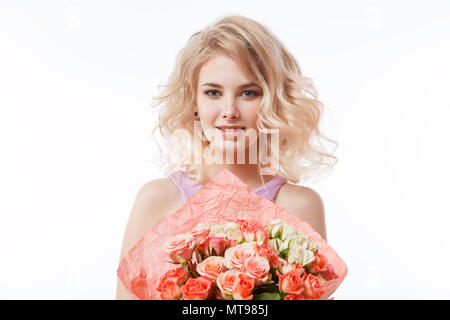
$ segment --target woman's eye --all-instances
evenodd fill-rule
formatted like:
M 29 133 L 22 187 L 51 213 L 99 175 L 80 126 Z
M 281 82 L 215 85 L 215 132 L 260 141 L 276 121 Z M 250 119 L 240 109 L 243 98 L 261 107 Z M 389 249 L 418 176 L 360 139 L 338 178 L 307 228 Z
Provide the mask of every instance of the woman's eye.
M 206 93 L 206 94 L 212 97 L 217 97 L 219 92 L 216 90 L 209 90 L 204 92 Z
M 256 91 L 252 90 L 246 90 L 242 92 L 242 96 L 247 97 L 254 97 L 259 95 L 260 94 Z M 218 97 L 220 94 L 220 92 L 216 90 L 208 90 L 204 92 L 206 93 L 205 94 L 210 96 L 211 97 Z
M 245 90 L 243 93 L 243 95 L 249 97 L 253 97 L 258 95 L 258 92 L 257 92 L 253 90 Z M 251 94 L 249 95 L 244 95 L 246 94 Z

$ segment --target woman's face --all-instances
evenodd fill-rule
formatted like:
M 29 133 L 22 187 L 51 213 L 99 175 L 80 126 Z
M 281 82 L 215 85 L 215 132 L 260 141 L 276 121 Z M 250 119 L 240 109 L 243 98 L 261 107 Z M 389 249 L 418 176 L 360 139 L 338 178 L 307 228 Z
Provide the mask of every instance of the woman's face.
M 223 141 L 214 138 L 212 142 L 215 148 L 222 149 L 233 149 L 246 148 L 257 141 L 258 131 L 256 124 L 258 119 L 257 112 L 261 103 L 262 97 L 262 89 L 245 76 L 233 59 L 223 54 L 217 54 L 202 66 L 199 75 L 199 81 L 197 85 L 197 105 L 201 124 L 206 137 L 210 142 L 212 134 L 223 138 Z M 249 144 L 246 143 L 245 135 L 249 136 Z M 236 128 L 223 128 L 227 126 Z

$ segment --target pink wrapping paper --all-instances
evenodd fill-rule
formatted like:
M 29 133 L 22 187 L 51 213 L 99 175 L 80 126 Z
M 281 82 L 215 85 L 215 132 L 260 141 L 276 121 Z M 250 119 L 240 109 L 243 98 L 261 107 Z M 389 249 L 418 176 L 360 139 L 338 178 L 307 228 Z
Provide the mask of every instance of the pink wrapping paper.
M 304 221 L 268 200 L 252 192 L 249 187 L 229 171 L 225 169 L 212 179 L 198 191 L 179 209 L 173 214 L 148 231 L 134 246 L 120 262 L 117 274 L 126 288 L 139 299 L 154 300 L 160 300 L 159 293 L 156 289 L 159 279 L 167 271 L 175 267 L 169 260 L 167 253 L 163 249 L 163 245 L 168 238 L 178 234 L 190 232 L 198 223 L 219 224 L 238 219 L 248 219 L 255 220 L 264 225 L 268 224 L 273 219 L 281 219 L 297 228 L 297 230 L 316 242 L 320 253 L 325 255 L 335 274 L 336 278 L 327 282 L 326 290 L 320 299 L 327 299 L 338 287 L 342 282 L 347 274 L 347 267 L 345 263 L 320 235 Z

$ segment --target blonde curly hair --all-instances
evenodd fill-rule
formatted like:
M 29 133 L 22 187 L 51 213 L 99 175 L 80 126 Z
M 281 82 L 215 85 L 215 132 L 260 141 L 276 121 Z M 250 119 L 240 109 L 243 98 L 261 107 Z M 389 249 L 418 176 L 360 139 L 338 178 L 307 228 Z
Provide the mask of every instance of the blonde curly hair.
M 210 142 L 201 138 L 203 134 L 194 128 L 197 85 L 201 67 L 218 52 L 223 53 L 234 59 L 244 73 L 262 88 L 263 94 L 261 105 L 258 114 L 257 126 L 261 133 L 268 129 L 279 129 L 279 165 L 276 174 L 295 184 L 304 182 L 315 174 L 331 168 L 337 163 L 336 157 L 326 151 L 322 140 L 327 140 L 337 147 L 337 143 L 323 135 L 318 128 L 324 106 L 317 98 L 317 92 L 310 78 L 303 76 L 296 59 L 290 54 L 279 40 L 263 25 L 249 18 L 238 15 L 224 16 L 200 31 L 193 34 L 177 56 L 176 63 L 167 84 L 158 86 L 161 92 L 154 100 L 153 107 L 161 106 L 159 113 L 159 121 L 152 132 L 153 136 L 158 129 L 164 140 L 163 144 L 156 141 L 161 154 L 160 163 L 166 175 L 176 170 L 182 170 L 197 181 L 202 175 L 202 163 L 193 163 L 192 158 L 194 153 L 192 141 L 200 137 L 203 161 L 212 155 Z M 184 129 L 190 135 L 179 138 L 177 142 L 170 141 L 176 129 Z M 161 145 L 170 147 L 165 150 L 161 149 Z

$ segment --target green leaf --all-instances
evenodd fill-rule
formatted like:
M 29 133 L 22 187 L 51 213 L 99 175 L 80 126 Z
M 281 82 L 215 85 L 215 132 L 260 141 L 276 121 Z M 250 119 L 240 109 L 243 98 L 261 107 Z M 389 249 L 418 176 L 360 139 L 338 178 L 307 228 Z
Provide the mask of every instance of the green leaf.
M 254 294 L 253 297 L 254 300 L 281 300 L 281 297 L 279 293 L 275 292 L 271 293 L 272 292 L 264 292 L 262 293 Z

